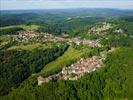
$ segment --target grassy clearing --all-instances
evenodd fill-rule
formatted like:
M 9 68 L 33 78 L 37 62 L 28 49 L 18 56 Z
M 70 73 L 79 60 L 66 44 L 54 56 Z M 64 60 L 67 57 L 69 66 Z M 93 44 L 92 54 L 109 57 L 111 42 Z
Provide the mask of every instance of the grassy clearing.
M 7 49 L 8 50 L 14 50 L 19 49 L 32 51 L 33 50 L 36 48 L 40 47 L 42 45 L 40 43 L 36 43 L 36 44 L 22 45 L 17 46 L 13 46 Z
M 38 42 L 32 43 L 29 42 L 25 43 L 15 44 L 15 45 L 8 48 L 6 49 L 9 50 L 25 50 L 32 51 L 36 49 L 42 49 L 49 48 L 58 47 L 62 46 L 62 43 L 55 43 L 51 42 L 43 43 L 36 43 Z
M 36 30 L 40 27 L 37 25 L 20 25 L 20 27 L 21 27 L 25 30 Z
M 2 27 L 0 29 L 4 29 L 13 28 L 23 28 L 25 30 L 36 30 L 40 27 L 37 25 L 14 25 L 10 26 Z
M 68 66 L 73 63 L 77 60 L 81 58 L 84 54 L 85 52 L 80 51 L 82 50 L 78 50 L 72 47 L 69 47 L 67 51 L 61 56 L 54 61 L 51 62 L 44 67 L 40 73 L 44 75 L 50 75 L 60 71 L 64 66 Z
M 21 44 L 18 46 L 13 46 L 7 49 L 8 50 L 22 50 L 20 49 L 25 50 L 31 51 L 36 49 L 37 48 L 52 48 L 53 47 L 52 44 L 43 44 L 39 43 L 35 43 L 33 44 L 29 44 L 27 45 Z
M 11 37 L 7 35 L 0 35 L 0 41 L 2 42 L 6 42 L 11 40 Z

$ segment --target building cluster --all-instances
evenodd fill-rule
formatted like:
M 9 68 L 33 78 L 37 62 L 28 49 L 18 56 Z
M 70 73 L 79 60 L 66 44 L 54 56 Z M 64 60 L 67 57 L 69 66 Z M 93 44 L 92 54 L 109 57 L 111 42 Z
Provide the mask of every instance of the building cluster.
M 11 35 L 12 39 L 15 40 L 19 41 L 22 40 L 24 41 L 40 36 L 36 33 L 38 32 L 30 31 L 18 31 L 18 33 L 14 35 Z
M 99 26 L 97 25 L 91 28 L 88 32 L 90 34 L 91 33 L 100 34 L 100 33 L 105 31 L 113 27 L 112 26 L 110 23 L 104 22 Z
M 62 79 L 67 80 L 77 80 L 81 78 L 85 73 L 89 73 L 96 70 L 102 66 L 102 59 L 98 56 L 92 56 L 94 57 L 84 59 L 82 58 L 77 62 L 73 64 L 69 65 L 71 66 L 65 67 L 63 68 L 62 71 L 57 74 L 49 76 L 49 77 L 44 78 L 41 76 L 38 77 L 38 85 L 40 85 L 44 83 L 46 83 L 52 80 Z
M 86 58 L 81 58 L 80 60 L 75 63 L 70 65 L 71 66 L 66 67 L 62 67 L 64 68 L 58 73 L 47 77 L 40 76 L 37 78 L 38 82 L 38 85 L 42 85 L 43 83 L 47 83 L 47 82 L 60 79 L 67 80 L 77 80 L 81 78 L 81 77 L 87 73 L 89 73 L 95 71 L 101 67 L 104 66 L 103 61 L 106 60 L 107 56 L 108 53 L 113 52 L 117 49 L 115 48 L 111 48 L 110 50 L 106 51 L 104 51 L 100 52 L 100 56 L 95 56 L 88 58 L 84 59 Z
M 119 33 L 123 33 L 123 30 L 120 28 L 117 29 L 113 32 Z
M 81 42 L 85 45 L 89 45 L 91 47 L 102 47 L 101 43 L 100 45 L 100 40 L 99 39 L 95 40 L 87 40 L 85 39 Z
M 80 37 L 76 37 L 74 38 L 68 38 L 66 39 L 67 43 L 71 45 L 72 44 L 80 45 L 82 43 L 82 39 L 81 41 Z
M 79 37 L 70 38 L 66 38 L 61 36 L 55 36 L 51 34 L 47 33 L 43 33 L 43 32 L 40 33 L 32 31 L 19 31 L 18 34 L 14 35 L 11 35 L 12 39 L 20 42 L 33 40 L 38 41 L 44 41 L 42 42 L 50 41 L 54 42 L 63 41 L 69 44 L 70 45 L 74 44 L 79 45 L 81 44 L 90 46 L 91 47 L 101 47 L 100 41 L 98 40 L 92 40 L 82 39 Z
M 39 41 L 57 41 L 60 39 L 56 37 L 51 34 L 42 32 L 40 33 L 33 31 L 19 31 L 17 34 L 13 35 L 11 35 L 12 39 L 14 40 L 23 42 L 24 41 L 28 41 L 32 40 Z
M 96 70 L 97 68 L 101 67 L 102 61 L 99 57 L 95 56 L 91 57 L 93 58 L 89 58 L 85 59 L 81 58 L 80 61 L 76 62 L 78 63 L 72 64 L 72 65 L 68 67 L 64 67 L 61 72 L 62 74 L 63 79 L 68 80 L 66 79 L 70 80 L 69 79 L 71 80 L 71 76 L 70 78 L 71 74 L 72 74 L 76 75 L 77 79 L 79 76 L 79 78 L 86 73 L 89 73 Z
M 80 60 L 75 63 L 70 65 L 71 66 L 66 67 L 62 67 L 64 68 L 58 73 L 47 77 L 40 76 L 37 78 L 38 82 L 38 85 L 42 85 L 43 83 L 47 83 L 47 82 L 60 79 L 67 80 L 76 80 L 80 79 L 84 74 L 85 76 L 85 73 L 89 73 L 95 71 L 101 67 L 104 66 L 103 61 L 104 60 L 106 59 L 108 53 L 113 52 L 117 49 L 115 48 L 111 48 L 110 50 L 106 51 L 102 51 L 100 54 L 100 56 L 95 56 L 88 58 L 84 59 L 86 58 L 81 58 Z
M 87 45 L 91 47 L 101 47 L 103 45 L 100 44 L 100 40 L 93 40 L 81 39 L 78 37 L 74 37 L 76 38 L 70 38 L 66 39 L 67 43 L 71 45 L 72 44 L 81 45 L 79 44 Z

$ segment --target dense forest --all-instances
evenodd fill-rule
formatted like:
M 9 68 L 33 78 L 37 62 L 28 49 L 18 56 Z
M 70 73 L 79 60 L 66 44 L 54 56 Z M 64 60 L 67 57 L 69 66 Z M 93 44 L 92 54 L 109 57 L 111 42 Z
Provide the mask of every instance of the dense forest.
M 38 49 L 32 52 L 31 52 L 24 50 L 14 50 L 0 51 L 0 77 L 1 75 L 0 83 L 1 87 L 0 92 L 1 95 L 4 95 L 8 93 L 9 91 L 17 86 L 23 81 L 27 78 L 33 73 L 37 73 L 38 72 L 48 63 L 64 53 L 67 48 L 67 46 L 65 45 L 59 48 L 58 47 L 43 49 Z

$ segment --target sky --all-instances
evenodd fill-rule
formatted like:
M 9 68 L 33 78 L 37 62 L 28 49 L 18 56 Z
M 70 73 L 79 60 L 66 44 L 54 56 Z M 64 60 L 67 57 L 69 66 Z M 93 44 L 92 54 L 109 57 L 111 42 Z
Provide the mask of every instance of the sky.
M 76 8 L 108 8 L 125 9 L 133 9 L 133 0 L 0 0 L 0 10 L 18 10 L 23 9 L 21 10 L 32 9 L 59 9 Z

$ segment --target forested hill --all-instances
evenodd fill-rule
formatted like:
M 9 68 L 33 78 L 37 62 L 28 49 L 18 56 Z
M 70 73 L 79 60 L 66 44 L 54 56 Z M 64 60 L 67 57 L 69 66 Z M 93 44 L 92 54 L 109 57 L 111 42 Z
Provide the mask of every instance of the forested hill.
M 84 9 L 80 8 L 82 9 L 65 9 L 55 10 L 57 9 L 49 10 L 18 10 L 14 11 L 16 10 L 10 11 L 0 11 L 1 15 L 0 13 L 0 24 L 1 22 L 0 26 L 14 25 L 18 24 L 35 23 L 40 23 L 49 24 L 49 22 L 51 23 L 55 22 L 59 23 L 58 22 L 65 20 L 64 19 L 76 17 L 105 17 L 103 18 L 110 17 L 108 18 L 112 17 L 129 16 L 133 16 L 133 11 L 131 10 L 124 10 L 108 9 Z
M 82 15 L 95 16 L 100 16 L 98 17 L 103 16 L 131 16 L 133 12 L 132 10 L 124 10 L 118 9 L 102 8 L 80 8 L 74 9 L 74 8 L 72 9 L 52 9 L 38 10 L 40 9 L 36 10 L 37 9 L 33 10 L 10 10 L 12 11 L 8 10 L 1 10 L 1 14 L 14 14 L 29 13 L 44 14 L 45 14 L 45 15 L 49 13 L 50 14 L 58 14 L 58 15 L 62 14 L 66 16 L 79 16 L 77 15 L 82 16 Z

